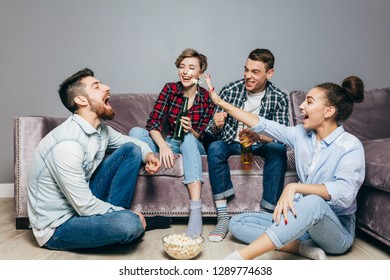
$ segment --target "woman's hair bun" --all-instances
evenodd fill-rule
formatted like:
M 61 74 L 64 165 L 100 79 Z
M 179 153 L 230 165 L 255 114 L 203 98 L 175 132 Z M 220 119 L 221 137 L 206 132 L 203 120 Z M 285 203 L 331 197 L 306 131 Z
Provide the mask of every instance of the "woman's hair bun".
M 347 90 L 349 98 L 355 103 L 359 103 L 363 101 L 364 99 L 364 84 L 362 80 L 359 77 L 355 76 L 350 76 L 346 78 L 343 81 L 341 86 Z

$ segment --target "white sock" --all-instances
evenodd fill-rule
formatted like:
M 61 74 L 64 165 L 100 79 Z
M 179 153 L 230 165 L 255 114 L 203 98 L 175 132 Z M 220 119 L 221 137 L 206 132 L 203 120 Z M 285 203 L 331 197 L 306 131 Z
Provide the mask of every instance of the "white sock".
M 300 243 L 299 252 L 300 255 L 310 259 L 317 260 L 326 260 L 328 259 L 325 253 L 313 240 L 310 239 L 308 240 L 303 241 Z
M 224 260 L 243 260 L 242 256 L 241 256 L 237 250 L 236 250 L 225 257 Z

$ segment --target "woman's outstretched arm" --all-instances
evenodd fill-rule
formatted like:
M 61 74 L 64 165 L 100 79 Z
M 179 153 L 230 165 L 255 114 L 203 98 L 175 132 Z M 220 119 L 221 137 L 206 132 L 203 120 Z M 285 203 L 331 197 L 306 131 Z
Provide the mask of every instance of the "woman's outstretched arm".
M 225 101 L 221 99 L 215 91 L 213 85 L 212 87 L 210 76 L 210 75 L 205 73 L 204 78 L 207 84 L 211 97 L 212 100 L 215 105 L 220 107 L 224 109 L 227 113 L 238 120 L 242 122 L 249 127 L 253 127 L 258 125 L 259 123 L 259 119 L 257 115 L 250 113 L 236 107 Z

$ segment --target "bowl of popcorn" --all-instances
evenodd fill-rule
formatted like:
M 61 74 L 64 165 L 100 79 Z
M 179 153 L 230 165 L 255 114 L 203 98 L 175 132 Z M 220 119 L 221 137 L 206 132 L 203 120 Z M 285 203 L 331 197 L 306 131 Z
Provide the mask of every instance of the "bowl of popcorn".
M 162 240 L 165 252 L 171 257 L 178 260 L 187 260 L 195 258 L 201 251 L 203 246 L 204 240 L 203 236 L 197 236 L 193 239 L 189 237 L 184 233 L 180 234 L 172 234 L 164 236 Z

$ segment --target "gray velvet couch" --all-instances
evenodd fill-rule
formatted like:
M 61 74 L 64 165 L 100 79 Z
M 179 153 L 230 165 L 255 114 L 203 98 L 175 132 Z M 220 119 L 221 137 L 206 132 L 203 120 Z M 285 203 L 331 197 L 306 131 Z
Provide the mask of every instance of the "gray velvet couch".
M 390 116 L 390 88 L 367 90 L 364 103 L 356 104 L 352 115 L 344 125 L 346 130 L 357 136 L 363 143 L 365 149 L 366 167 L 366 178 L 358 196 L 357 226 L 390 247 L 390 225 L 389 221 L 390 205 L 390 127 L 387 123 Z M 135 194 L 131 208 L 143 212 L 145 216 L 162 215 L 173 217 L 188 217 L 188 190 L 182 185 L 183 171 L 180 156 L 172 170 L 161 169 L 159 173 L 151 176 L 146 174 L 141 167 Z M 15 179 L 15 207 L 16 229 L 28 228 L 27 198 L 26 181 L 29 161 L 41 138 L 65 119 L 39 116 L 24 116 L 15 118 L 14 127 Z M 240 163 L 239 156 L 233 156 L 229 162 L 236 193 L 233 199 L 229 203 L 228 210 L 231 215 L 242 212 L 259 210 L 259 201 L 263 193 L 262 182 L 262 172 L 263 160 L 259 157 L 255 157 L 255 162 L 250 170 L 244 170 Z M 125 134 L 134 126 L 144 126 L 157 97 L 156 93 L 144 94 L 132 94 L 112 94 L 111 103 L 117 113 L 114 120 L 108 122 L 111 126 Z M 211 193 L 206 156 L 203 156 L 203 171 L 204 183 L 202 189 L 203 213 L 204 217 L 217 217 Z M 291 123 L 295 124 L 299 123 L 299 106 L 303 100 L 306 92 L 300 91 L 290 91 Z M 285 178 L 285 184 L 298 181 L 295 171 L 293 154 L 289 149 L 288 154 L 288 167 Z
M 183 172 L 181 156 L 175 162 L 174 168 L 169 170 L 162 169 L 155 175 L 147 175 L 142 167 L 140 170 L 133 201 L 131 206 L 133 210 L 141 211 L 145 216 L 161 215 L 173 217 L 188 217 L 188 205 L 189 197 L 187 188 L 182 184 Z M 29 227 L 27 208 L 27 195 L 26 182 L 29 163 L 33 153 L 39 142 L 49 131 L 65 120 L 65 118 L 59 118 L 39 116 L 23 116 L 15 118 L 14 127 L 15 179 L 15 208 L 16 228 L 21 229 Z M 260 157 L 256 157 L 251 169 L 247 170 L 241 165 L 239 156 L 230 157 L 229 162 L 236 194 L 229 203 L 228 210 L 231 215 L 247 211 L 258 211 L 263 191 L 262 184 L 262 171 L 263 161 Z M 132 127 L 139 126 L 144 127 L 158 95 L 157 93 L 151 93 L 129 94 L 112 94 L 110 102 L 116 112 L 115 119 L 107 123 L 122 133 L 127 134 Z M 204 183 L 202 187 L 203 217 L 216 217 L 216 212 L 210 186 L 206 156 L 202 156 Z M 295 171 L 293 154 L 289 151 L 289 165 L 285 180 L 286 184 L 298 180 Z

